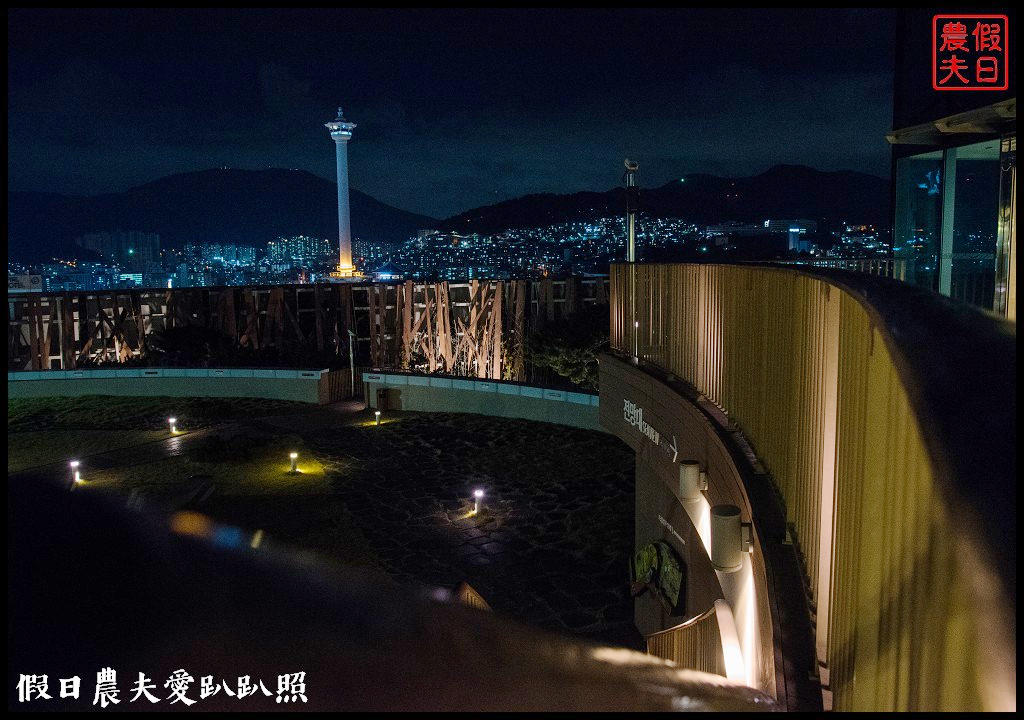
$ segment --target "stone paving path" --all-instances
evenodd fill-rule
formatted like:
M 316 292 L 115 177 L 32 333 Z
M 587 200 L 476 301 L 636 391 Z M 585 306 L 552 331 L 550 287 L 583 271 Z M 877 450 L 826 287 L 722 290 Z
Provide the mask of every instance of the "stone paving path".
M 373 415 L 355 401 L 319 408 L 303 415 L 255 418 L 202 429 L 178 437 L 82 458 L 84 467 L 96 469 L 138 465 L 181 454 L 205 436 L 247 427 L 278 430 L 300 435 L 327 470 L 332 494 L 341 497 L 381 562 L 380 569 L 400 583 L 415 587 L 452 589 L 463 580 L 470 583 L 497 612 L 533 625 L 601 642 L 643 649 L 643 640 L 632 624 L 632 602 L 628 590 L 628 558 L 633 546 L 634 499 L 633 454 L 621 441 L 601 433 L 542 423 L 465 414 L 393 413 L 381 427 L 367 423 Z M 13 475 L 66 477 L 68 470 L 64 461 Z M 471 515 L 473 489 L 485 490 L 480 514 Z
M 372 427 L 325 425 L 315 421 L 291 430 L 299 433 L 332 475 L 332 492 L 340 495 L 383 562 L 383 570 L 401 583 L 452 588 L 463 580 L 469 582 L 496 610 L 536 626 L 639 649 L 643 641 L 632 625 L 632 601 L 628 592 L 628 558 L 633 545 L 633 455 L 618 439 L 600 433 L 526 421 L 455 414 L 408 414 L 398 422 Z M 473 489 L 484 489 L 482 512 L 471 516 Z
M 186 453 L 189 447 L 210 435 L 232 430 L 238 427 L 238 423 L 228 423 L 185 432 L 175 436 L 143 443 L 126 448 L 119 448 L 77 457 L 82 464 L 82 471 L 84 475 L 91 470 L 105 470 L 113 468 L 137 466 L 155 462 L 163 458 L 178 456 Z M 7 474 L 9 478 L 31 477 L 36 478 L 53 478 L 63 482 L 69 475 L 68 460 L 62 459 L 53 463 L 27 468 Z

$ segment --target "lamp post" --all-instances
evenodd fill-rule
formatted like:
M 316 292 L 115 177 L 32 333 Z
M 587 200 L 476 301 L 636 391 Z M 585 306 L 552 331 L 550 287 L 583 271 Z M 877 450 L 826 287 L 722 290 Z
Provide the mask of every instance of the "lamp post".
M 297 461 L 298 453 L 292 451 L 289 456 L 290 458 L 291 469 L 290 470 L 291 473 L 297 473 Z
M 350 378 L 350 392 L 352 397 L 356 397 L 355 378 L 354 355 L 354 345 L 356 338 L 355 332 L 350 328 L 348 329 L 349 341 Z
M 474 505 L 474 514 L 478 514 L 479 510 L 479 505 L 480 501 L 484 494 L 483 489 L 476 489 L 474 492 L 474 496 L 475 500 Z
M 170 432 L 173 436 L 177 432 L 176 425 L 176 418 L 172 417 L 168 419 L 170 428 Z
M 626 185 L 626 259 L 630 269 L 631 306 L 634 322 L 634 358 L 638 359 L 638 344 L 639 324 L 637 319 L 636 272 L 636 214 L 638 207 L 639 190 L 636 184 L 636 176 L 638 169 L 638 163 L 627 158 L 624 162 L 625 168 L 624 178 Z
M 80 462 L 76 460 L 69 462 L 72 473 L 72 489 L 76 484 L 80 484 L 82 482 L 79 469 Z
M 380 424 L 380 419 L 381 413 L 378 409 L 376 412 L 375 410 L 375 424 L 379 426 Z

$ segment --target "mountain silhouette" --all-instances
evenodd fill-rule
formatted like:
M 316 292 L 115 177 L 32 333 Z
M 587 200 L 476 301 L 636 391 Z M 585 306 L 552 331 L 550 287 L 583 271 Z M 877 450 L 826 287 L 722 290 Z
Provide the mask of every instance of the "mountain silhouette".
M 792 219 L 801 218 L 830 221 L 845 221 L 886 226 L 889 218 L 889 180 L 852 171 L 825 172 L 799 165 L 777 165 L 756 177 L 726 178 L 703 174 L 692 174 L 659 187 L 644 188 L 641 175 L 640 208 L 642 212 L 659 217 L 675 217 L 702 224 L 736 221 L 756 222 L 766 219 Z M 623 187 L 604 192 L 581 192 L 570 194 L 534 194 L 468 211 L 442 221 L 440 227 L 446 230 L 487 234 L 507 229 L 538 226 L 624 214 L 625 194 Z
M 121 230 L 159 233 L 163 247 L 181 247 L 188 242 L 261 246 L 279 236 L 305 235 L 337 239 L 337 184 L 304 171 L 280 169 L 257 170 L 219 169 L 172 175 L 119 193 L 90 196 L 72 196 L 34 192 L 8 192 L 9 259 L 35 261 L 78 252 L 73 239 L 87 232 Z M 401 242 L 416 234 L 417 230 L 438 224 L 432 218 L 397 209 L 354 189 L 349 192 L 353 238 L 385 242 Z
M 8 192 L 9 260 L 32 261 L 80 253 L 73 239 L 87 232 L 121 230 L 159 233 L 163 246 L 178 248 L 190 242 L 260 246 L 277 237 L 302 234 L 337 239 L 336 184 L 304 171 L 280 169 L 258 170 L 216 169 L 169 176 L 120 193 L 91 196 L 73 196 L 35 192 Z M 652 189 L 641 185 L 641 211 L 652 216 L 682 218 L 699 224 L 797 218 L 888 225 L 889 213 L 889 180 L 851 171 L 825 172 L 804 166 L 778 165 L 755 177 L 730 178 L 697 173 Z M 623 214 L 625 205 L 624 189 L 616 188 L 603 192 L 580 192 L 569 194 L 534 194 L 470 210 L 442 221 L 394 208 L 354 189 L 349 192 L 354 239 L 400 243 L 425 228 L 489 234 L 507 229 L 542 226 Z

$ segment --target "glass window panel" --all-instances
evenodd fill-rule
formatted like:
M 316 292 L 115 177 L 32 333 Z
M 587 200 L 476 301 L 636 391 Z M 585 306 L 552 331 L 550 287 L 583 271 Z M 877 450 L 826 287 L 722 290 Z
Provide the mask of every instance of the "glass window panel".
M 1016 253 L 1015 244 L 1016 226 L 1015 222 L 1016 200 L 1015 163 L 1016 139 L 1015 135 L 1001 139 L 1001 179 L 999 233 L 996 255 L 996 292 L 993 310 L 1015 321 L 1016 299 Z
M 997 138 L 984 142 L 956 148 L 956 170 L 955 174 L 952 257 L 950 294 L 952 298 L 989 309 L 993 309 L 1000 187 L 1000 143 Z
M 942 151 L 933 152 L 902 158 L 897 161 L 896 186 L 896 212 L 894 232 L 894 258 L 906 260 L 906 281 L 938 291 L 938 258 L 942 216 L 941 211 L 942 191 L 941 187 Z

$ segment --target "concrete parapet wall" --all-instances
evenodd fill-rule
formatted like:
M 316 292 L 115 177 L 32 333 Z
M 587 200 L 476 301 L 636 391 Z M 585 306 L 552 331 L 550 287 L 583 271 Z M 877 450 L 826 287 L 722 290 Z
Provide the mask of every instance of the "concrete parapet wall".
M 599 422 L 598 395 L 536 387 L 515 383 L 473 379 L 385 373 L 364 373 L 363 378 L 366 388 L 365 396 L 370 407 L 377 408 L 377 391 L 385 387 L 388 391 L 388 408 L 394 410 L 429 412 L 450 412 L 471 413 L 502 417 L 512 417 L 558 424 L 605 432 Z
M 320 404 L 328 402 L 328 371 L 322 370 L 148 368 L 127 369 L 60 370 L 8 373 L 8 393 L 10 398 L 53 397 L 77 397 L 87 395 L 193 397 L 237 397 L 275 399 Z

